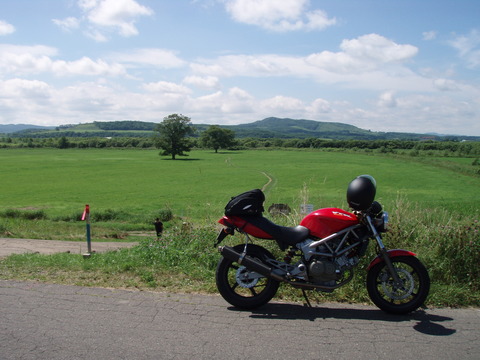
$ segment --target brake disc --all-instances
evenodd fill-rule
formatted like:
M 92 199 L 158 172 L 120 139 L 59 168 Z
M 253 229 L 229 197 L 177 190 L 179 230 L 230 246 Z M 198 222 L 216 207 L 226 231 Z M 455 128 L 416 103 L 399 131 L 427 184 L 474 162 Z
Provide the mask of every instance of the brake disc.
M 250 271 L 244 266 L 240 266 L 236 272 L 236 281 L 241 287 L 246 288 L 251 288 L 255 286 L 258 282 L 259 278 L 257 273 Z
M 382 280 L 382 288 L 386 296 L 394 300 L 401 300 L 405 299 L 411 295 L 414 289 L 415 283 L 413 276 L 405 269 L 397 268 L 396 271 L 402 282 L 403 286 L 399 288 L 393 284 L 393 280 L 390 275 L 386 271 Z

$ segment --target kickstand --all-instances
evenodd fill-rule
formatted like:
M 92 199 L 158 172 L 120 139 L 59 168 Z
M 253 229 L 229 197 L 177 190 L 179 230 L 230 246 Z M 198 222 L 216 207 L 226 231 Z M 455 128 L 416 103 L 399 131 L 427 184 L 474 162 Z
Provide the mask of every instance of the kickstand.
M 311 308 L 312 307 L 310 302 L 305 291 L 305 289 L 302 289 L 302 292 L 306 302 L 306 306 Z

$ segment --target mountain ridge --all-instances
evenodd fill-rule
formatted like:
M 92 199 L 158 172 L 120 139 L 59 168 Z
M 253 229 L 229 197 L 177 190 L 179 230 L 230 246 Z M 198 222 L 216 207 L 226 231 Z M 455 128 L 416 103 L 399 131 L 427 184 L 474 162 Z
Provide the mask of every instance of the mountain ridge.
M 315 120 L 269 117 L 264 119 L 245 124 L 233 125 L 217 125 L 223 128 L 232 129 L 235 133 L 236 137 L 241 138 L 249 137 L 254 138 L 297 138 L 301 139 L 308 138 L 316 138 L 336 140 L 424 140 L 428 139 L 435 140 L 463 140 L 480 141 L 480 136 L 444 135 L 430 133 L 426 134 L 398 132 L 376 132 L 359 128 L 353 125 L 335 122 L 324 122 Z M 62 136 L 79 137 L 141 136 L 149 136 L 158 123 L 130 120 L 108 122 L 97 122 L 74 125 L 61 125 L 57 127 L 51 127 L 25 124 L 9 125 L 0 125 L 0 132 L 15 137 L 58 137 Z M 213 125 L 207 124 L 194 124 L 200 133 Z

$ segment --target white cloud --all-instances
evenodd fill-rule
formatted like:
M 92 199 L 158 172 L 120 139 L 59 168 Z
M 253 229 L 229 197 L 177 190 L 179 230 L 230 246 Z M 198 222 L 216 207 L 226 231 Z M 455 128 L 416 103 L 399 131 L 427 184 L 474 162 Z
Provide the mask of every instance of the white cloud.
M 321 30 L 336 23 L 335 18 L 329 18 L 327 14 L 321 10 L 307 11 L 310 4 L 310 0 L 226 0 L 225 5 L 227 11 L 235 21 L 252 25 L 260 26 L 269 30 L 283 32 L 283 31 L 304 30 Z
M 74 17 L 68 17 L 64 19 L 52 19 L 52 22 L 61 28 L 66 31 L 70 31 L 74 29 L 77 29 L 80 25 L 80 20 Z
M 272 54 L 250 55 L 228 55 L 213 59 L 204 59 L 190 65 L 193 73 L 202 76 L 229 77 L 239 76 L 248 77 L 282 77 L 289 76 L 314 79 L 318 82 L 328 84 L 341 83 L 353 87 L 384 88 L 386 83 L 393 83 L 400 88 L 405 89 L 419 88 L 424 89 L 433 89 L 432 81 L 427 81 L 409 70 L 405 64 L 419 52 L 417 47 L 407 44 L 398 44 L 391 40 L 376 34 L 369 34 L 353 39 L 343 40 L 340 45 L 341 52 L 324 51 L 300 57 L 276 55 Z
M 378 104 L 379 107 L 393 108 L 397 106 L 397 102 L 395 98 L 394 93 L 393 91 L 387 91 L 383 93 L 379 96 Z
M 108 63 L 103 60 L 93 60 L 87 57 L 82 57 L 81 59 L 72 61 L 56 60 L 51 59 L 59 53 L 55 48 L 37 45 L 35 46 L 0 45 L 0 74 L 10 75 L 12 74 L 49 73 L 55 76 L 71 76 L 76 75 L 99 76 L 126 76 L 126 71 L 123 65 L 116 63 Z
M 272 114 L 272 116 L 278 116 L 280 115 L 286 117 L 293 116 L 297 116 L 305 111 L 305 105 L 303 101 L 296 98 L 278 95 L 271 98 L 261 101 L 260 104 L 262 111 Z
M 441 78 L 434 80 L 434 86 L 438 89 L 442 91 L 454 91 L 459 90 L 459 86 L 457 85 L 455 81 L 447 79 Z
M 185 86 L 176 84 L 171 82 L 161 81 L 153 83 L 148 83 L 143 86 L 147 91 L 152 92 L 162 93 L 181 94 L 188 94 L 192 92 L 190 89 Z
M 422 33 L 423 40 L 425 40 L 427 41 L 436 39 L 437 35 L 437 32 L 435 31 L 427 31 Z
M 82 57 L 81 59 L 73 61 L 53 61 L 51 69 L 54 74 L 58 76 L 84 75 L 91 76 L 125 76 L 126 72 L 123 65 L 116 63 L 110 64 L 102 60 L 97 60 L 95 61 L 87 57 Z
M 2 20 L 0 20 L 0 36 L 8 35 L 15 32 L 15 27 L 12 25 Z
M 78 5 L 83 11 L 85 15 L 84 17 L 90 26 L 86 31 L 86 35 L 99 42 L 107 41 L 108 38 L 105 32 L 115 31 L 124 37 L 129 37 L 138 35 L 138 30 L 135 24 L 140 16 L 150 16 L 154 14 L 153 10 L 140 4 L 134 0 L 79 0 Z
M 15 79 L 10 79 L 0 83 L 0 97 L 5 98 L 17 97 L 36 98 L 45 98 L 49 96 L 50 88 L 48 84 L 44 82 L 36 80 L 29 80 L 14 78 Z
M 477 119 L 480 112 L 480 102 L 466 99 L 460 91 L 443 96 L 438 93 L 429 95 L 410 93 L 399 95 L 392 90 L 383 91 L 360 104 L 354 105 L 346 101 L 328 101 L 319 97 L 308 103 L 299 97 L 281 95 L 282 89 L 278 89 L 278 94 L 270 97 L 254 96 L 246 90 L 238 87 L 232 87 L 225 91 L 217 91 L 205 96 L 198 96 L 186 86 L 177 83 L 163 81 L 147 83 L 143 86 L 145 92 L 128 90 L 108 81 L 86 82 L 77 83 L 62 87 L 54 86 L 42 81 L 15 78 L 0 82 L 0 123 L 14 123 L 23 122 L 50 125 L 97 121 L 113 121 L 128 118 L 146 121 L 159 121 L 165 116 L 172 112 L 188 114 L 195 123 L 235 124 L 255 121 L 270 116 L 301 118 L 335 122 L 342 122 L 377 131 L 429 132 L 452 133 L 456 129 L 463 129 L 462 122 L 470 122 L 469 131 L 473 134 L 478 134 L 480 130 Z M 470 99 L 479 99 L 480 89 L 470 89 L 469 95 Z
M 184 78 L 183 82 L 187 84 L 195 86 L 199 88 L 206 89 L 218 89 L 220 86 L 218 77 L 214 76 L 204 76 L 206 77 L 192 75 L 194 76 L 188 76 Z
M 320 114 L 327 114 L 331 112 L 332 111 L 332 107 L 330 103 L 326 100 L 320 98 L 316 98 L 307 108 L 307 112 L 311 114 L 315 118 Z
M 347 40 L 343 40 L 340 46 L 344 53 L 355 59 L 379 63 L 383 63 L 402 62 L 415 56 L 418 52 L 418 48 L 409 44 L 401 45 L 396 43 L 389 39 L 377 34 L 368 34 L 355 39 Z
M 478 118 L 480 108 L 478 103 L 461 100 L 448 96 L 409 94 L 401 97 L 399 96 L 395 98 L 396 107 L 381 107 L 374 109 L 370 115 L 370 119 L 377 119 L 379 128 L 376 130 L 387 131 L 420 132 L 426 133 L 433 132 L 449 134 L 462 133 L 458 130 L 465 127 L 464 123 L 469 123 L 470 132 L 463 131 L 464 134 L 478 134 L 480 130 L 480 123 L 474 119 Z
M 476 68 L 480 66 L 480 31 L 473 29 L 469 34 L 456 37 L 453 41 L 450 42 L 450 45 L 457 49 L 460 57 L 464 59 L 467 63 L 467 66 L 471 68 Z
M 146 48 L 142 49 L 134 49 L 124 53 L 113 53 L 108 57 L 117 62 L 141 65 L 147 65 L 166 69 L 182 67 L 186 65 L 185 61 L 178 57 L 174 51 L 156 48 Z

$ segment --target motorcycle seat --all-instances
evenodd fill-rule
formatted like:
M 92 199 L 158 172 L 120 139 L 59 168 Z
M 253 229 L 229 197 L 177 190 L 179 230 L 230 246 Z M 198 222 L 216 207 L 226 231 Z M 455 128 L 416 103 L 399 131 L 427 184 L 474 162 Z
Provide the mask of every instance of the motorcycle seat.
M 271 235 L 276 241 L 285 245 L 293 246 L 302 241 L 308 238 L 309 234 L 309 230 L 305 227 L 300 225 L 293 227 L 287 227 L 278 225 L 274 223 L 268 219 L 262 216 L 239 216 L 244 220 Z

